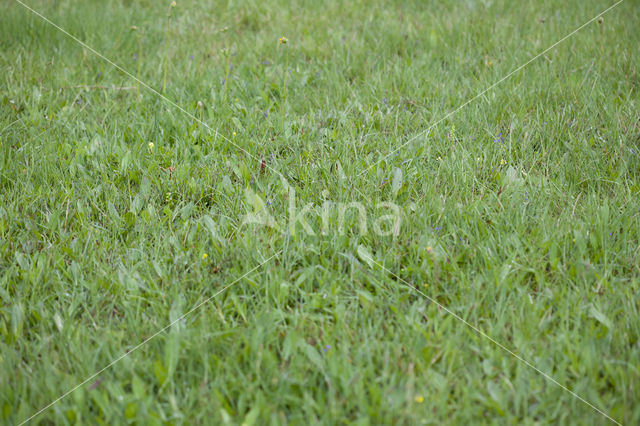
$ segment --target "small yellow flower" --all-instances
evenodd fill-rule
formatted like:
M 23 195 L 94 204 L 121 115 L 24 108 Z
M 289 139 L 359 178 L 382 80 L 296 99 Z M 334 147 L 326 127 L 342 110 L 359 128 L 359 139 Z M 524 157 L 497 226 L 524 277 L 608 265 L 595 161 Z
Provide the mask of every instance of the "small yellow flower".
M 285 37 L 283 36 L 279 38 L 279 44 L 283 44 L 283 45 L 288 43 L 288 39 Z
M 500 162 L 500 165 L 503 166 L 507 164 L 507 162 L 503 157 Z
M 420 395 L 419 395 L 414 398 L 414 399 L 416 403 L 420 403 L 424 402 L 424 397 Z
M 423 285 L 426 289 L 427 287 L 428 289 L 429 285 L 428 283 L 424 283 Z
M 234 137 L 238 134 L 234 131 L 232 134 Z
M 202 259 L 205 260 L 206 260 L 208 256 L 207 253 L 203 253 L 202 255 Z
M 155 146 L 153 142 L 149 142 L 148 145 L 149 150 L 153 150 L 154 146 Z
M 430 246 L 428 246 L 427 245 L 426 250 L 429 254 L 433 254 L 434 253 L 434 249 Z
M 176 1 L 172 1 L 170 5 L 171 8 L 175 8 L 176 6 Z

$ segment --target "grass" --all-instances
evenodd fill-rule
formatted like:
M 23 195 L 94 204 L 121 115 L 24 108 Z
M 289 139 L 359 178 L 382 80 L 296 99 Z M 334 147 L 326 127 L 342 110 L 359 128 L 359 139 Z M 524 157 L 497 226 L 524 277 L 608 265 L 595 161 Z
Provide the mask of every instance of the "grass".
M 18 424 L 171 322 L 171 327 L 33 419 L 41 424 L 322 423 L 607 423 L 608 419 L 453 317 L 434 302 L 446 307 L 623 424 L 640 422 L 640 222 L 640 212 L 639 11 L 631 1 L 623 3 L 429 131 L 430 125 L 612 4 L 608 1 L 528 2 L 340 1 L 296 2 L 177 2 L 167 32 L 167 4 L 147 1 L 28 1 L 29 5 L 157 90 L 162 91 L 165 55 L 168 49 L 166 95 L 194 116 L 183 113 L 131 79 L 18 4 L 5 1 L 0 21 L 0 420 Z M 388 236 L 360 232 L 352 214 L 342 234 L 333 212 L 324 235 L 319 212 L 323 201 L 364 203 L 371 221 L 382 214 L 375 204 L 391 201 L 403 209 L 400 233 Z M 294 189 L 298 206 L 311 202 L 316 213 L 305 216 L 317 235 L 287 228 L 290 196 L 285 181 Z M 247 189 L 259 196 L 280 229 L 241 223 L 252 207 Z M 181 316 L 245 274 L 244 278 L 180 321 Z M 286 52 L 277 41 L 287 36 Z

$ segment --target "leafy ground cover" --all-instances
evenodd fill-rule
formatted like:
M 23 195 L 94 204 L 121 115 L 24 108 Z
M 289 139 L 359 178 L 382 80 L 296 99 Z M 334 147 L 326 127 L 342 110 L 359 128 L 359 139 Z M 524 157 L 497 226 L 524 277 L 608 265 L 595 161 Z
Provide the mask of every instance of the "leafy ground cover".
M 613 4 L 607 1 L 413 1 L 181 2 L 30 0 L 26 4 L 87 45 L 82 45 L 15 1 L 2 1 L 0 36 L 0 419 L 19 424 L 61 396 L 65 396 L 30 420 L 41 424 L 322 423 L 609 423 L 637 424 L 640 420 L 640 243 L 640 115 L 638 111 L 640 9 L 626 0 L 504 80 L 500 80 Z M 270 218 L 269 226 L 246 222 L 247 213 Z M 298 212 L 307 205 L 302 222 L 291 215 L 293 199 Z M 391 220 L 383 219 L 393 204 L 400 212 Z

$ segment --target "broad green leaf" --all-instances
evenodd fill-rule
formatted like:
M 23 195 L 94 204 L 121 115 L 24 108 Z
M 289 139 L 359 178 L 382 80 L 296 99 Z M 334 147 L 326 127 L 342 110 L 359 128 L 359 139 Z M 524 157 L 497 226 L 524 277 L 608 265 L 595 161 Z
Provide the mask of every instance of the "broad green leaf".
M 216 224 L 212 218 L 208 215 L 205 214 L 202 218 L 201 221 L 209 232 L 211 236 L 213 239 L 217 239 L 218 235 L 216 228 Z
M 320 370 L 324 370 L 324 361 L 317 350 L 312 346 L 305 342 L 303 343 L 304 349 L 306 355 L 313 364 Z
M 14 337 L 18 337 L 22 334 L 23 324 L 23 314 L 22 309 L 20 305 L 16 303 L 13 306 L 11 312 L 11 318 L 12 330 Z
M 30 262 L 28 258 L 26 256 L 19 252 L 15 252 L 15 257 L 17 262 L 21 269 L 26 270 L 30 269 Z
M 154 363 L 154 375 L 161 386 L 164 384 L 168 377 L 168 373 L 161 360 L 156 360 Z
M 233 191 L 233 185 L 228 175 L 225 175 L 222 180 L 221 184 L 221 188 L 227 193 L 232 193 Z
M 136 398 L 141 399 L 145 397 L 146 395 L 146 390 L 145 392 L 146 386 L 145 384 L 137 375 L 133 375 L 132 382 L 132 387 L 133 393 Z
M 113 221 L 115 222 L 119 221 L 120 217 L 117 210 L 113 204 L 112 202 L 108 202 L 107 207 L 107 209 Z
M 610 330 L 613 329 L 613 324 L 611 320 L 603 313 L 597 309 L 594 305 L 590 305 L 590 316 L 605 326 Z
M 244 128 L 239 119 L 235 117 L 232 117 L 232 121 L 235 126 L 240 132 L 244 132 Z
M 53 319 L 56 326 L 59 331 L 62 331 L 64 326 L 63 321 L 59 313 L 57 312 L 53 315 Z
M 138 409 L 137 404 L 133 402 L 131 402 L 126 405 L 124 413 L 126 418 L 128 419 L 132 419 L 136 417 Z
M 123 217 L 123 218 L 125 222 L 126 226 L 130 228 L 134 226 L 136 221 L 136 216 L 133 212 L 129 211 L 130 212 L 125 213 Z
M 373 257 L 369 251 L 365 246 L 361 245 L 359 245 L 357 249 L 357 253 L 361 260 L 362 260 L 367 263 L 370 268 L 374 268 L 374 261 Z
M 260 413 L 259 408 L 257 407 L 253 407 L 245 417 L 243 422 L 242 423 L 243 426 L 245 425 L 248 426 L 252 426 L 257 423 L 256 422 Z
M 402 187 L 403 183 L 403 173 L 401 169 L 399 168 L 394 168 L 391 189 L 394 196 L 397 195 L 397 194 Z

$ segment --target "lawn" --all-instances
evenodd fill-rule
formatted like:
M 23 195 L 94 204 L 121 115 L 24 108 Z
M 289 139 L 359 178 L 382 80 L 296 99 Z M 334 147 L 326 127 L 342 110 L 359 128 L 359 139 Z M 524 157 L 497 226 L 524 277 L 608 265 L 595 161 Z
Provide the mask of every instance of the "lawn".
M 640 407 L 640 9 L 635 1 L 586 0 L 514 2 L 506 0 L 426 1 L 227 1 L 75 0 L 0 0 L 0 423 L 69 424 L 548 424 L 640 424 Z

